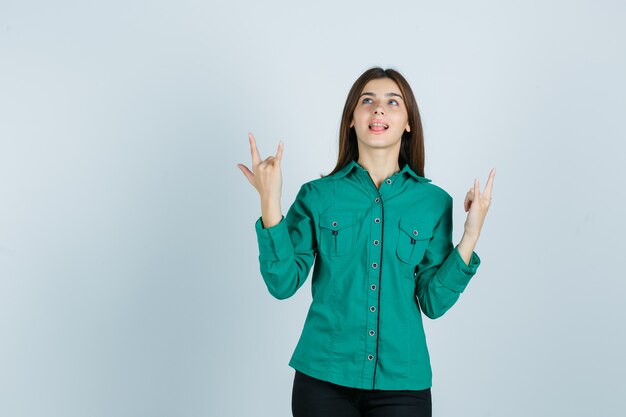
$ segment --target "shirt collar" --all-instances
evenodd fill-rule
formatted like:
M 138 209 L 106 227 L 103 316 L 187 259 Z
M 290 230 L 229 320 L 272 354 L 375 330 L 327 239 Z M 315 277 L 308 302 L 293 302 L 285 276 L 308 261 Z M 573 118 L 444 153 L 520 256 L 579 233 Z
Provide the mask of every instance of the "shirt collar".
M 334 175 L 335 177 L 340 178 L 345 176 L 349 173 L 354 169 L 358 169 L 366 171 L 364 168 L 353 159 L 350 162 Z M 399 173 L 406 173 L 412 177 L 419 182 L 423 183 L 432 182 L 432 180 L 418 175 L 411 169 L 408 163 L 405 163 L 403 167 Z

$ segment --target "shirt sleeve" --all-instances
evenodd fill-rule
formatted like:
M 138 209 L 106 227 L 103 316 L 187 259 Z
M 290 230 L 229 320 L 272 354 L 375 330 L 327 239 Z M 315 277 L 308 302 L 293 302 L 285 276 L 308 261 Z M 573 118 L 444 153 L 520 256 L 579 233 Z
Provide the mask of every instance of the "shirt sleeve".
M 256 220 L 255 227 L 259 250 L 260 271 L 270 294 L 278 299 L 285 299 L 293 295 L 306 281 L 315 258 L 317 247 L 315 232 L 315 225 L 310 202 L 310 190 L 308 184 L 303 184 L 286 216 L 282 216 L 281 220 L 278 224 L 264 229 L 261 216 Z
M 468 266 L 465 262 L 458 251 L 458 245 L 453 247 L 452 238 L 452 197 L 448 196 L 445 210 L 433 232 L 433 236 L 426 249 L 424 257 L 417 267 L 415 272 L 417 280 L 416 294 L 422 310 L 427 317 L 435 319 L 441 316 L 454 305 L 477 270 L 480 263 L 480 257 L 473 251 Z

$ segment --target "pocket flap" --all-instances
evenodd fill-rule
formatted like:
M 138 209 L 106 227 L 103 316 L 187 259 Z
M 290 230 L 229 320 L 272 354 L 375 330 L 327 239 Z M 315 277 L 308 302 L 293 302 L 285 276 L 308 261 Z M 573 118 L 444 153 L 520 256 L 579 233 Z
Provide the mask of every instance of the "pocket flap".
M 404 218 L 400 220 L 400 229 L 413 239 L 418 240 L 430 239 L 432 236 L 432 229 L 424 223 L 417 221 Z
M 320 227 L 327 229 L 336 230 L 340 230 L 346 227 L 354 225 L 355 221 L 355 214 L 351 212 L 345 212 L 341 213 L 328 213 L 320 215 Z

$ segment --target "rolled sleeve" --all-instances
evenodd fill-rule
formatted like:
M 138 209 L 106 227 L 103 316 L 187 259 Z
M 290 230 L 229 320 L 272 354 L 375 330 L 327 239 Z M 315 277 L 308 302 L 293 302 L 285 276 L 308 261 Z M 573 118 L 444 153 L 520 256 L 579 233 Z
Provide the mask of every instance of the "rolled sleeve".
M 447 259 L 438 271 L 437 276 L 440 282 L 446 287 L 455 292 L 462 293 L 471 279 L 475 274 L 480 263 L 480 259 L 476 252 L 472 252 L 469 264 L 466 264 L 459 253 L 458 244 L 450 254 Z
M 282 216 L 281 221 L 275 225 L 268 228 L 263 228 L 262 217 L 259 217 L 255 224 L 257 239 L 259 250 L 259 260 L 274 261 L 286 258 L 292 253 L 294 249 L 291 241 L 286 223 L 285 217 Z

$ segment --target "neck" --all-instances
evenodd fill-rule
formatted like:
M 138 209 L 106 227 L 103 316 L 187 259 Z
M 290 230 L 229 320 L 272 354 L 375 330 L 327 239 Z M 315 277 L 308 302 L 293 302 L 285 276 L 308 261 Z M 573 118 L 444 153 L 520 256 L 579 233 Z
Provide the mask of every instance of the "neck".
M 359 155 L 357 162 L 360 165 L 367 171 L 378 188 L 379 188 L 383 181 L 387 178 L 400 171 L 398 160 L 398 156 L 389 154 L 385 155 Z

